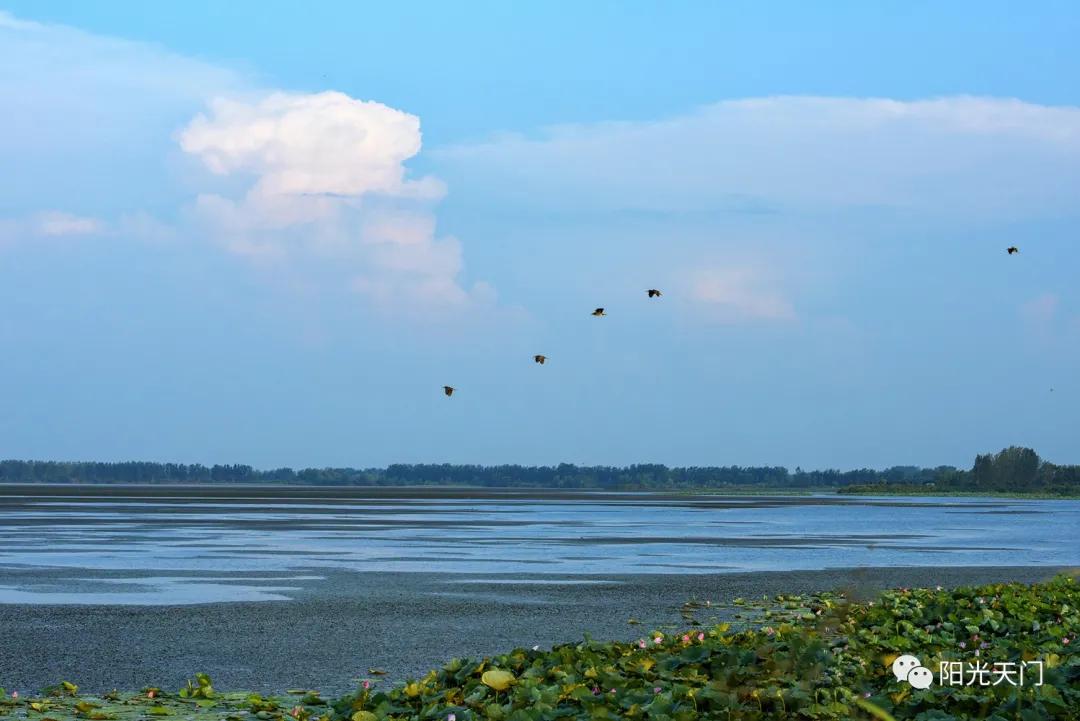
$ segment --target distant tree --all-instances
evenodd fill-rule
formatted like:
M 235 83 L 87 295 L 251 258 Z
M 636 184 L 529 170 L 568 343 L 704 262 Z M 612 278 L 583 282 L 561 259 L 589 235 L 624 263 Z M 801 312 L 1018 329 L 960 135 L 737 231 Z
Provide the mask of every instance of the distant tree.
M 0 483 L 287 483 L 321 485 L 448 485 L 492 487 L 533 487 L 559 489 L 645 490 L 750 487 L 783 488 L 914 488 L 933 484 L 937 490 L 1080 492 L 1080 466 L 1058 466 L 1041 461 L 1034 450 L 1012 446 L 997 453 L 978 455 L 970 472 L 943 465 L 932 469 L 898 465 L 881 471 L 870 469 L 804 471 L 798 466 L 793 473 L 782 467 L 670 467 L 660 464 L 638 464 L 626 467 L 597 466 L 583 467 L 565 463 L 555 466 L 416 464 L 393 464 L 384 469 L 324 468 L 257 470 L 247 465 L 213 465 L 140 462 L 104 463 L 0 460 Z

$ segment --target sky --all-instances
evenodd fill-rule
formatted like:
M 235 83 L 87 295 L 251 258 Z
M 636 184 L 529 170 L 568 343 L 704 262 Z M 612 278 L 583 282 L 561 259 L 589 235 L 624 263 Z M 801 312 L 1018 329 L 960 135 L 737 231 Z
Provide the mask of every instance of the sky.
M 1017 15 L 1011 2 L 464 2 L 351 3 L 0 0 L 0 458 L 70 460 L 146 460 L 286 466 L 381 466 L 389 463 L 771 465 L 808 468 L 969 465 L 976 454 L 1024 444 L 1056 463 L 1080 463 L 1080 273 L 1080 7 L 1071 2 L 1038 2 Z

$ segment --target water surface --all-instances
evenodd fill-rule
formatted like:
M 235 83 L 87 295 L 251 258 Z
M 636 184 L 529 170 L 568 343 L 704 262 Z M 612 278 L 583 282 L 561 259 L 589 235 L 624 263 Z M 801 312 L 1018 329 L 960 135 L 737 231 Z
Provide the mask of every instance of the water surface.
M 923 498 L 816 496 L 702 496 L 667 494 L 361 488 L 0 486 L 0 603 L 188 603 L 241 600 L 284 600 L 329 572 L 397 571 L 456 574 L 459 582 L 494 574 L 527 574 L 538 584 L 623 574 L 702 573 L 766 570 L 808 570 L 862 566 L 1054 566 L 1080 564 L 1080 501 L 1021 500 L 986 498 Z

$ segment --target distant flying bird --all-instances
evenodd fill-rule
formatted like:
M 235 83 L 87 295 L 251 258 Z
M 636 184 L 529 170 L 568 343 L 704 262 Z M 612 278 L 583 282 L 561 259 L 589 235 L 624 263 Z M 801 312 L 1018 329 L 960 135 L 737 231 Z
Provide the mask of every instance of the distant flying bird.
M 656 289 L 648 289 L 647 292 L 649 298 L 658 297 L 662 296 L 661 290 Z
M 534 361 L 538 364 L 542 365 L 546 362 L 547 358 L 546 356 L 539 354 L 534 356 Z
M 448 386 L 443 386 L 444 392 L 447 397 L 453 396 L 452 395 L 456 389 L 454 387 Z
M 1011 255 L 1019 252 L 1019 249 L 1015 246 L 1011 246 L 1007 248 L 1007 253 Z
M 591 315 L 599 317 L 600 316 L 605 316 L 604 308 L 600 307 L 601 308 L 596 308 L 592 313 Z

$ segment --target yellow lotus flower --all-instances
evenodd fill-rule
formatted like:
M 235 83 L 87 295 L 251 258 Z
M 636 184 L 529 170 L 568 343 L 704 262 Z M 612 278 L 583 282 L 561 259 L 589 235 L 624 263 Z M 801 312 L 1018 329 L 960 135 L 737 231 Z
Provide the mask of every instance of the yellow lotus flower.
M 484 684 L 498 692 L 503 691 L 510 687 L 516 679 L 513 674 L 507 671 L 493 669 L 483 673 L 481 680 Z

